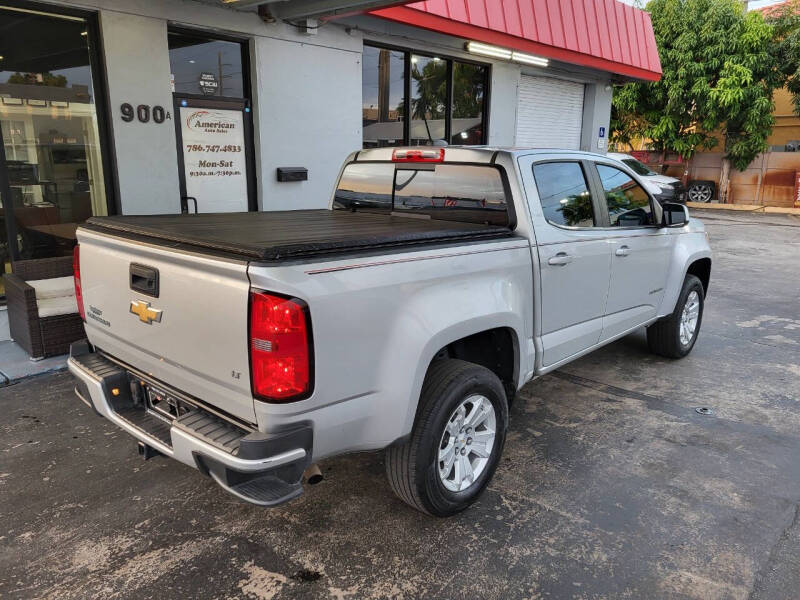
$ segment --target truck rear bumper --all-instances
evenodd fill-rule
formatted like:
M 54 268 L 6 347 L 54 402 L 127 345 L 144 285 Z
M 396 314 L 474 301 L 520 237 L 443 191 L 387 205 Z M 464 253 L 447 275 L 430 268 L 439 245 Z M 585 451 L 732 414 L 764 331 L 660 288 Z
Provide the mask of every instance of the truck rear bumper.
M 171 420 L 153 411 L 145 399 L 138 398 L 135 388 L 139 377 L 90 347 L 86 340 L 73 343 L 67 365 L 76 380 L 75 395 L 99 415 L 109 420 L 144 444 L 164 455 L 175 459 L 208 475 L 227 491 L 247 502 L 264 506 L 275 506 L 299 496 L 302 492 L 301 475 L 310 464 L 313 434 L 310 426 L 298 426 L 289 431 L 272 434 L 249 431 L 223 419 L 190 402 L 182 403 L 187 412 Z

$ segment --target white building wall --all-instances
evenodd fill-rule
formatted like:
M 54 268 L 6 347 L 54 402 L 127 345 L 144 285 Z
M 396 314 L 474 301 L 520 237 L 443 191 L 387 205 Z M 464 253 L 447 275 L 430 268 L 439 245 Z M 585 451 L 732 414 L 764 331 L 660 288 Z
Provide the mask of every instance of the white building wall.
M 515 142 L 515 134 L 517 114 L 517 97 L 521 70 L 519 66 L 511 63 L 497 62 L 491 68 L 489 100 L 489 127 L 488 144 L 500 146 L 513 146 Z
M 362 144 L 361 42 L 357 37 L 357 49 L 330 48 L 306 43 L 288 42 L 260 36 L 255 42 L 258 97 L 255 127 L 261 164 L 259 183 L 259 210 L 278 210 L 322 208 L 328 205 L 342 163 L 349 153 L 360 149 Z M 276 167 L 307 167 L 308 182 L 277 182 Z
M 174 120 L 165 120 L 161 125 L 152 121 L 143 124 L 137 118 L 128 123 L 122 120 L 119 106 L 129 102 L 134 108 L 141 104 L 160 105 L 172 114 L 173 102 L 170 87 L 170 70 L 167 42 L 167 24 L 165 20 L 101 10 L 100 23 L 104 45 L 117 169 L 121 210 L 125 214 L 180 213 L 180 198 Z

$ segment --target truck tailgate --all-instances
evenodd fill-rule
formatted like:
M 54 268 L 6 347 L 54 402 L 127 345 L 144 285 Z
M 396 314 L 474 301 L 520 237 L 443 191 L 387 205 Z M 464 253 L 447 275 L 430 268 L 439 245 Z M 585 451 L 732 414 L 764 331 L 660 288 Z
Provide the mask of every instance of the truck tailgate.
M 144 244 L 79 228 L 81 277 L 88 339 L 99 349 L 158 380 L 243 420 L 256 422 L 249 378 L 248 329 L 249 282 L 246 262 L 205 256 L 172 250 L 168 247 Z M 131 264 L 147 273 L 158 272 L 158 297 L 131 288 Z M 135 301 L 134 309 L 153 310 L 141 317 L 131 310 Z

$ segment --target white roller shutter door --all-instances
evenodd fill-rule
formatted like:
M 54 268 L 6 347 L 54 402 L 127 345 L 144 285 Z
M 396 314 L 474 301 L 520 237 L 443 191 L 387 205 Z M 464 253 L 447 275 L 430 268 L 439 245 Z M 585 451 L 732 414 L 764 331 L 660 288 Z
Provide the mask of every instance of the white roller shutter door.
M 516 147 L 526 147 L 579 149 L 582 123 L 584 92 L 584 85 L 580 83 L 527 75 L 521 75 L 519 86 L 516 133 Z

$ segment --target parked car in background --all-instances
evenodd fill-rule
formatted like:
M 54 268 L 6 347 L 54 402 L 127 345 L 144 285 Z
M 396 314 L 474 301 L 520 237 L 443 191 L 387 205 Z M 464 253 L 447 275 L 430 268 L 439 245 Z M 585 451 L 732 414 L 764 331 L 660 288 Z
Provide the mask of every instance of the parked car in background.
M 617 153 L 609 153 L 606 155 L 623 163 L 636 173 L 649 190 L 660 203 L 668 202 L 685 203 L 687 199 L 687 191 L 680 179 L 656 173 L 644 164 L 629 154 Z
M 237 498 L 270 507 L 299 496 L 305 470 L 316 461 L 349 452 L 385 449 L 389 485 L 405 503 L 430 514 L 446 517 L 469 506 L 485 488 L 499 462 L 509 422 L 509 407 L 517 390 L 528 382 L 645 325 L 650 351 L 673 359 L 687 356 L 698 338 L 711 268 L 711 254 L 703 223 L 689 217 L 686 206 L 657 202 L 629 166 L 605 156 L 574 151 L 425 148 L 374 148 L 353 153 L 346 161 L 328 209 L 247 213 L 95 217 L 79 228 L 74 262 L 76 295 L 89 339 L 73 344 L 68 362 L 79 399 L 137 439 L 144 457 L 163 454 L 200 470 Z

